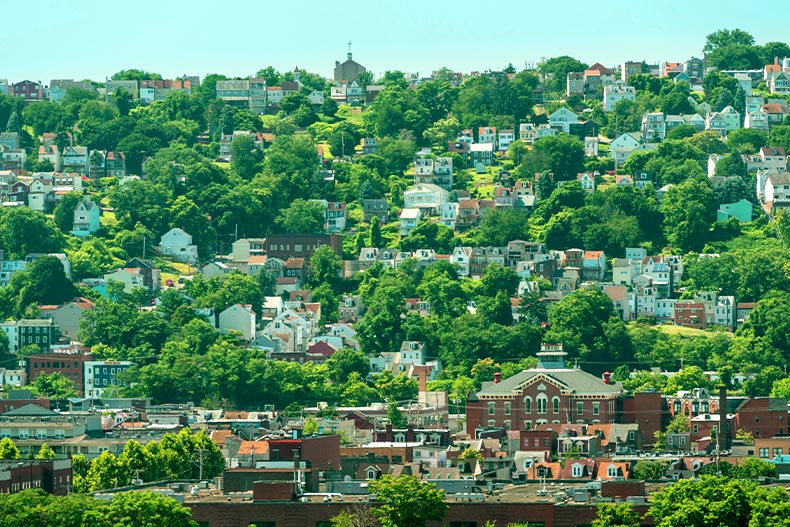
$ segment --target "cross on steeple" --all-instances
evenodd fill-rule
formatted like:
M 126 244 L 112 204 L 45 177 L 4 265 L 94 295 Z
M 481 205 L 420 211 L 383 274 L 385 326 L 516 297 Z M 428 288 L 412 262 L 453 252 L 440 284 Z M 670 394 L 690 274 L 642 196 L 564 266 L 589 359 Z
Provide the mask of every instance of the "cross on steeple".
M 348 46 L 348 51 L 347 55 L 348 59 L 350 59 L 352 58 L 352 54 L 351 49 L 352 42 L 349 40 L 347 44 Z

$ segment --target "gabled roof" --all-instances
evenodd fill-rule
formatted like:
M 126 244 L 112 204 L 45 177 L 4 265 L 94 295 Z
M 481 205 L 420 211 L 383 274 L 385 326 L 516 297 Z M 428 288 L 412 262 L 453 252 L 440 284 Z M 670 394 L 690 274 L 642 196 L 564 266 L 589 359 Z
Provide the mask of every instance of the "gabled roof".
M 27 404 L 15 409 L 7 411 L 2 415 L 7 416 L 44 416 L 61 415 L 56 412 L 33 404 Z

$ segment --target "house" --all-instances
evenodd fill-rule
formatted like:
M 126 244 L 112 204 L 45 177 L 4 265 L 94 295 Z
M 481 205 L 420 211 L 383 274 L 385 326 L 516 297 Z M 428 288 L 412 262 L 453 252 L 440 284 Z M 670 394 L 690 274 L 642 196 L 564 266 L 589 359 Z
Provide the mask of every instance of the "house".
M 61 164 L 61 153 L 56 144 L 44 145 L 43 144 L 39 146 L 38 155 L 39 162 L 49 161 L 55 171 L 60 171 L 62 167 Z
M 578 115 L 569 109 L 564 107 L 563 107 L 549 115 L 549 124 L 551 127 L 569 134 L 569 124 L 578 122 Z
M 478 128 L 478 138 L 477 143 L 489 143 L 493 144 L 496 150 L 497 132 L 496 127 L 483 126 Z
M 449 192 L 437 185 L 431 184 L 421 183 L 413 186 L 406 190 L 403 195 L 404 203 L 404 208 L 414 208 L 433 214 L 438 214 L 442 204 L 449 200 Z
M 105 81 L 105 100 L 109 101 L 119 89 L 122 89 L 131 95 L 134 102 L 139 101 L 139 88 L 137 80 L 117 80 L 109 79 Z
M 28 80 L 24 80 L 11 85 L 10 95 L 23 99 L 26 105 L 36 101 L 44 101 L 44 91 L 43 87 L 40 83 Z
M 767 213 L 771 213 L 780 207 L 782 209 L 790 207 L 790 175 L 786 171 L 781 173 L 768 175 L 764 180 L 764 186 L 763 205 Z M 758 173 L 758 189 L 761 181 L 761 173 Z M 758 198 L 761 193 L 758 192 Z
M 760 130 L 768 134 L 769 126 L 768 115 L 761 108 L 750 112 L 747 111 L 744 121 L 743 127 L 746 128 Z
M 87 147 L 81 146 L 66 146 L 62 154 L 62 169 L 65 171 L 69 170 L 81 174 L 88 174 L 90 165 L 89 160 L 89 151 Z
M 105 152 L 97 150 L 91 154 L 90 178 L 95 178 L 112 176 L 121 178 L 126 176 L 126 172 L 125 153 L 111 151 Z
M 366 222 L 370 222 L 374 216 L 382 223 L 387 223 L 388 217 L 388 205 L 386 199 L 362 199 L 363 219 Z
M 414 163 L 415 183 L 433 183 L 434 163 L 430 149 L 422 149 L 415 156 Z
M 459 208 L 459 203 L 455 202 L 447 202 L 443 203 L 440 209 L 440 222 L 444 225 L 449 227 L 455 231 Z
M 242 238 L 232 243 L 231 261 L 236 262 L 248 262 L 251 256 L 256 255 L 264 255 L 265 253 L 264 247 L 265 239 L 261 238 Z
M 498 151 L 503 152 L 507 152 L 509 147 L 515 140 L 515 133 L 513 129 L 503 129 L 499 131 L 497 141 L 498 147 Z
M 458 230 L 463 230 L 477 226 L 480 222 L 482 213 L 479 200 L 463 199 L 459 201 L 458 213 L 456 225 Z
M 400 224 L 400 233 L 402 237 L 408 236 L 409 234 L 417 225 L 421 216 L 421 211 L 417 208 L 404 208 L 399 216 Z
M 602 281 L 604 277 L 606 269 L 606 258 L 603 251 L 585 251 L 582 263 L 582 280 L 587 281 Z
M 454 182 L 453 173 L 453 161 L 451 157 L 438 157 L 434 160 L 433 169 L 433 183 L 448 191 L 452 190 Z
M 530 145 L 534 143 L 534 141 L 540 138 L 555 134 L 558 132 L 553 128 L 551 128 L 549 124 L 541 124 L 536 126 L 532 123 L 521 123 L 519 126 L 519 139 Z
M 721 204 L 717 211 L 717 221 L 726 221 L 731 218 L 736 218 L 739 222 L 744 223 L 752 221 L 753 209 L 752 203 L 744 199 L 742 199 L 737 202 L 731 203 Z
M 633 186 L 634 182 L 632 176 L 626 174 L 624 175 L 615 175 L 615 182 L 616 186 Z
M 76 340 L 80 327 L 80 321 L 84 314 L 92 310 L 95 306 L 91 300 L 82 297 L 78 297 L 62 305 L 53 310 L 48 316 L 59 329 L 60 333 L 69 339 Z
M 338 322 L 356 322 L 364 313 L 365 307 L 359 295 L 344 295 L 341 299 L 338 309 Z
M 92 398 L 101 398 L 105 389 L 115 386 L 121 387 L 127 385 L 122 374 L 131 367 L 136 366 L 135 363 L 127 361 L 84 361 L 84 388 L 83 393 L 85 397 Z
M 639 149 L 641 142 L 641 138 L 632 133 L 623 133 L 612 141 L 610 147 L 611 157 L 614 159 L 616 168 L 621 168 L 633 151 Z
M 569 97 L 573 95 L 582 96 L 584 95 L 584 90 L 585 84 L 584 73 L 580 72 L 568 72 L 566 80 L 566 95 Z
M 75 206 L 74 214 L 72 234 L 79 237 L 89 236 L 99 230 L 101 226 L 100 221 L 101 210 L 99 206 L 91 200 L 88 196 L 84 196 L 82 200 Z
M 666 115 L 662 112 L 655 112 L 651 113 L 648 113 L 643 117 L 641 130 L 642 136 L 653 142 L 662 140 L 666 138 L 667 129 L 666 122 Z
M 224 334 L 233 333 L 237 333 L 241 339 L 249 342 L 255 338 L 256 332 L 256 314 L 253 310 L 251 305 L 236 304 L 227 308 L 219 314 L 217 326 L 218 331 Z
M 603 88 L 603 108 L 606 113 L 613 110 L 616 103 L 622 100 L 634 101 L 636 96 L 635 90 L 632 86 L 628 86 L 624 81 L 616 81 L 611 84 Z
M 378 138 L 367 137 L 360 140 L 361 152 L 363 155 L 372 154 L 376 154 L 378 151 Z
M 198 254 L 197 245 L 192 244 L 192 236 L 178 227 L 174 227 L 160 238 L 159 251 L 161 255 L 172 258 L 177 261 L 184 263 L 193 264 L 197 264 Z
M 326 202 L 325 220 L 327 233 L 333 233 L 342 231 L 345 229 L 347 220 L 346 203 L 344 202 Z
M 581 173 L 577 175 L 577 180 L 580 184 L 582 189 L 586 192 L 590 193 L 594 191 L 596 186 L 595 177 L 590 173 Z
M 482 173 L 485 172 L 485 167 L 493 165 L 494 161 L 494 143 L 477 143 L 469 145 L 469 155 L 468 164 L 468 168 L 475 168 L 478 173 Z

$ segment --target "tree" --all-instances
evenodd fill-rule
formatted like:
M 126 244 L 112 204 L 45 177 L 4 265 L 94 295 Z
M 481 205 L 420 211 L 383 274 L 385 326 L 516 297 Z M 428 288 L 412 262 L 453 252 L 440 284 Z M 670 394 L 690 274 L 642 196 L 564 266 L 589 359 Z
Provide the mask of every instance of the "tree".
M 746 525 L 785 525 L 784 520 L 790 507 L 786 492 L 760 488 L 755 483 L 741 479 L 709 476 L 696 480 L 682 480 L 651 495 L 651 506 L 648 514 L 654 518 L 656 527 L 673 527 L 682 525 L 689 527 L 705 527 L 709 526 L 734 527 Z
M 730 151 L 741 153 L 754 153 L 759 151 L 767 143 L 768 137 L 763 131 L 751 128 L 743 128 L 730 131 L 727 135 L 727 146 Z
M 444 492 L 436 488 L 434 484 L 421 481 L 415 476 L 402 475 L 395 478 L 389 475 L 384 475 L 381 479 L 372 481 L 370 485 L 371 489 L 381 506 L 373 510 L 383 527 L 424 527 L 428 521 L 441 521 L 448 507 L 445 498 Z
M 69 398 L 77 396 L 77 390 L 74 382 L 59 372 L 55 372 L 48 375 L 43 373 L 38 375 L 33 382 L 33 386 L 35 391 L 53 400 L 65 400 Z
M 639 527 L 641 524 L 641 517 L 634 509 L 632 504 L 628 502 L 620 503 L 598 503 L 596 518 L 592 523 L 592 527 Z
M 565 91 L 567 76 L 569 72 L 584 72 L 588 67 L 588 65 L 573 58 L 568 56 L 560 56 L 547 59 L 538 64 L 538 71 L 541 75 L 550 77 L 545 84 L 551 91 L 559 94 Z
M 282 210 L 276 221 L 283 232 L 292 233 L 323 233 L 325 225 L 325 208 L 320 202 L 314 201 L 308 201 L 301 199 L 295 199 L 288 208 Z
M 139 526 L 152 527 L 197 527 L 196 523 L 191 520 L 191 512 L 189 508 L 177 502 L 174 498 L 153 492 L 144 492 L 130 491 L 114 495 L 108 507 L 106 515 L 109 525 L 120 527 L 135 527 Z
M 35 457 L 35 459 L 40 460 L 51 460 L 55 459 L 55 452 L 45 443 L 43 443 Z
M 544 137 L 534 142 L 533 151 L 536 155 L 545 155 L 548 162 L 546 169 L 552 172 L 555 179 L 560 181 L 575 180 L 577 174 L 584 171 L 585 152 L 583 143 L 577 137 L 567 134 L 559 133 L 555 135 Z
M 6 258 L 23 259 L 28 253 L 48 253 L 61 252 L 65 244 L 63 237 L 53 222 L 42 213 L 26 207 L 8 207 L 0 210 L 0 247 L 4 247 Z
M 9 438 L 0 439 L 0 459 L 7 460 L 20 458 L 20 453 L 18 448 L 14 442 Z
M 240 176 L 245 179 L 250 179 L 257 173 L 259 164 L 262 157 L 251 136 L 241 134 L 233 138 L 230 145 L 231 161 L 231 168 Z
M 667 463 L 660 461 L 639 460 L 633 467 L 633 476 L 637 479 L 649 481 L 653 481 L 661 479 L 665 476 L 665 472 L 667 468 Z
M 733 45 L 738 45 L 753 46 L 755 42 L 754 37 L 746 31 L 739 29 L 720 29 L 706 36 L 706 42 L 703 48 L 703 53 L 711 52 L 723 47 Z
M 58 228 L 64 233 L 71 232 L 73 228 L 74 212 L 77 206 L 82 199 L 82 191 L 72 191 L 62 196 L 54 210 L 54 221 Z
M 343 266 L 341 258 L 327 245 L 323 245 L 316 250 L 310 259 L 308 272 L 309 276 L 309 283 L 315 286 L 326 284 L 334 289 L 338 286 Z
M 333 354 L 326 362 L 329 372 L 329 377 L 332 382 L 341 383 L 345 382 L 354 372 L 363 378 L 368 375 L 370 368 L 370 363 L 366 356 L 362 352 L 354 350 L 350 348 L 342 348 Z

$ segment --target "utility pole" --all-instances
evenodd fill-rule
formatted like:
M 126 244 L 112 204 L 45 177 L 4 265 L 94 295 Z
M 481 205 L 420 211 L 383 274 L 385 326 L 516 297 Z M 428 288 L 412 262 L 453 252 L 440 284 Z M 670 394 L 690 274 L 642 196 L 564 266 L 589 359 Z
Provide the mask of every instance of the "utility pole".
M 199 453 L 199 481 L 203 481 L 203 470 L 204 454 L 208 450 L 203 448 L 199 448 L 195 450 Z

